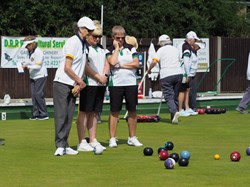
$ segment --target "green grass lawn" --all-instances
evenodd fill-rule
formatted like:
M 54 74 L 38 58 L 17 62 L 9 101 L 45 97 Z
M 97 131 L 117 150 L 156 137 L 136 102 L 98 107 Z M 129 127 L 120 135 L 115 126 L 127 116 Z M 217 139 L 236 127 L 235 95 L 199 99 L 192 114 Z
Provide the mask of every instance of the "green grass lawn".
M 53 156 L 55 150 L 54 139 L 54 123 L 53 119 L 46 121 L 12 120 L 0 121 L 0 139 L 5 139 L 5 145 L 0 146 L 0 186 L 77 186 L 106 186 L 139 186 L 190 186 L 194 187 L 209 186 L 248 186 L 250 173 L 250 156 L 246 155 L 245 150 L 250 144 L 250 134 L 249 115 L 243 115 L 233 111 L 227 111 L 227 114 L 211 115 L 203 115 L 180 118 L 180 125 L 173 125 L 168 122 L 169 114 L 161 114 L 162 120 L 158 123 L 138 123 L 137 135 L 139 139 L 144 145 L 144 147 L 131 147 L 126 144 L 128 133 L 127 125 L 124 120 L 120 120 L 117 133 L 117 136 L 119 140 L 117 148 L 109 148 L 101 155 L 94 155 L 93 152 L 81 152 L 76 156 L 71 156 L 67 155 L 60 157 Z M 183 150 L 188 150 L 191 154 L 190 162 L 188 167 L 181 167 L 177 165 L 173 170 L 164 169 L 164 161 L 160 161 L 157 154 L 157 149 L 168 141 L 174 142 L 174 149 L 170 153 L 175 152 L 179 153 Z M 107 116 L 102 116 L 103 123 L 99 124 L 97 135 L 98 139 L 104 146 L 108 146 L 108 133 Z M 77 141 L 76 127 L 74 122 L 70 135 L 69 142 L 72 147 L 76 149 Z M 239 151 L 242 155 L 240 162 L 234 162 L 230 161 L 230 153 L 233 151 Z M 143 149 L 147 146 L 154 148 L 154 155 L 148 157 L 143 155 Z M 212 156 L 216 153 L 220 154 L 220 160 L 214 160 Z

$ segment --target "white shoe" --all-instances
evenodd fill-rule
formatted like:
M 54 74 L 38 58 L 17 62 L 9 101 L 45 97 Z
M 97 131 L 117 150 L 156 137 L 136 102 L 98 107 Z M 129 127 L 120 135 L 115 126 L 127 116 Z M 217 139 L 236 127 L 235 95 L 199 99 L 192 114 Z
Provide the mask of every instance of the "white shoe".
M 89 145 L 85 139 L 84 138 L 80 144 L 78 144 L 78 146 L 77 150 L 79 151 L 90 152 L 94 150 L 94 148 Z
M 50 118 L 47 116 L 45 117 L 40 117 L 36 119 L 38 120 L 48 120 Z
M 65 149 L 65 153 L 68 155 L 77 155 L 78 153 L 78 151 L 71 149 L 73 148 L 68 147 L 66 148 Z
M 63 156 L 65 153 L 65 149 L 62 147 L 58 147 L 55 152 L 54 155 L 57 156 Z
M 143 144 L 139 142 L 136 136 L 132 137 L 133 138 L 128 137 L 128 139 L 127 144 L 133 146 L 140 147 L 138 146 L 143 146 Z
M 98 142 L 95 138 L 94 141 L 88 144 L 92 147 L 95 148 L 96 146 L 100 146 L 104 149 L 102 150 L 106 150 L 106 147 L 103 146 L 99 143 L 101 142 Z
M 237 111 L 241 113 L 242 114 L 248 114 L 248 111 L 240 107 L 237 107 L 236 110 Z
M 185 112 L 190 114 L 191 115 L 198 115 L 198 112 L 193 111 L 190 107 L 187 111 L 186 109 Z
M 179 116 L 186 116 L 184 117 L 189 116 L 190 116 L 190 114 L 186 112 L 182 109 L 183 110 L 179 111 Z
M 111 137 L 113 138 L 110 138 L 109 143 L 109 147 L 113 148 L 116 147 L 117 147 L 117 142 L 116 144 L 117 139 L 115 137 Z
M 38 120 L 38 118 L 36 117 L 33 117 L 29 118 L 29 120 Z
M 176 112 L 172 120 L 173 125 L 174 124 L 178 124 L 178 119 L 180 115 L 179 112 Z

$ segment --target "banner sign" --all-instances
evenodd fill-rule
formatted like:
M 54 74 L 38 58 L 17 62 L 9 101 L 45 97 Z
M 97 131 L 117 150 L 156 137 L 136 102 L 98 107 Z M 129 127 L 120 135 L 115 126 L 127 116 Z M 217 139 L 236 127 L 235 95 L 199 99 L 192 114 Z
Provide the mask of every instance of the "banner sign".
M 208 71 L 209 73 L 209 38 L 201 38 L 202 41 L 206 43 L 206 47 L 203 49 L 199 49 L 197 53 L 198 59 L 198 68 L 197 72 L 204 72 Z M 173 45 L 179 49 L 180 44 L 184 42 L 185 38 L 180 38 L 182 39 L 173 39 Z
M 2 36 L 1 39 L 1 67 L 4 68 L 17 68 L 17 64 L 21 62 L 24 62 L 26 57 L 27 51 L 27 49 L 23 48 L 22 49 L 23 41 L 24 37 L 8 37 Z M 37 37 L 37 42 L 38 46 L 43 52 L 45 60 L 46 67 L 49 68 L 57 68 L 59 65 L 62 58 L 63 58 L 62 49 L 65 43 L 68 38 L 45 37 L 44 37 Z
M 1 68 L 17 68 L 17 64 L 25 61 L 27 50 L 28 49 L 22 48 L 23 42 L 24 37 L 11 37 L 1 36 Z M 63 57 L 62 53 L 62 49 L 65 43 L 68 38 L 46 37 L 38 37 L 37 40 L 38 47 L 43 51 L 46 65 L 47 68 L 56 68 L 59 66 L 60 62 Z M 201 38 L 206 44 L 206 48 L 198 50 L 198 72 L 206 72 L 209 67 L 209 38 Z M 182 38 L 180 39 L 173 39 L 173 45 L 177 47 L 186 39 Z M 145 57 L 141 53 L 139 57 L 140 62 L 140 66 L 143 66 L 143 58 Z

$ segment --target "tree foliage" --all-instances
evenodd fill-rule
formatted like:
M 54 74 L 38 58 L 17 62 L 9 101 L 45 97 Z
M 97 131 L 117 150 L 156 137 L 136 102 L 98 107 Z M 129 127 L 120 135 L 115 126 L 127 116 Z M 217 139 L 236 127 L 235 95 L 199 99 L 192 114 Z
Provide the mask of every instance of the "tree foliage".
M 250 29 L 249 14 L 239 14 L 244 7 L 244 3 L 238 3 L 233 0 L 170 0 L 157 0 L 153 1 L 149 0 L 138 1 L 130 0 L 122 0 L 118 1 L 108 0 L 55 0 L 51 1 L 45 0 L 10 0 L 1 2 L 0 34 L 7 36 L 23 36 L 31 34 L 36 35 L 46 36 L 67 37 L 72 35 L 73 31 L 72 27 L 73 23 L 83 16 L 88 16 L 94 19 L 101 20 L 101 5 L 104 5 L 104 17 L 103 21 L 104 27 L 104 34 L 110 36 L 113 25 L 121 25 L 125 27 L 127 33 L 135 36 L 139 38 L 156 38 L 164 32 L 172 37 L 184 37 L 189 30 L 194 30 L 202 37 L 214 36 L 237 37 L 249 37 Z

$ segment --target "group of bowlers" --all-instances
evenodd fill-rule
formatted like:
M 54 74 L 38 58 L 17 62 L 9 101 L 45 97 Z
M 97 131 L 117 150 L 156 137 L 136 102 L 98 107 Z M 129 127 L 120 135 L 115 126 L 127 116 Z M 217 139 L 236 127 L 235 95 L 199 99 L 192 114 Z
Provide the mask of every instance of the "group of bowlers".
M 147 71 L 147 73 L 151 73 L 151 69 L 158 63 L 160 68 L 160 80 L 162 89 L 162 93 L 166 102 L 168 106 L 171 117 L 172 124 L 178 124 L 180 116 L 185 116 L 196 115 L 199 113 L 195 111 L 196 105 L 196 97 L 197 93 L 196 86 L 196 82 L 195 78 L 198 67 L 198 58 L 197 51 L 200 49 L 204 49 L 206 45 L 197 35 L 194 31 L 191 31 L 186 34 L 185 40 L 177 47 L 172 46 L 172 41 L 168 35 L 164 34 L 159 37 L 159 44 L 160 46 Z
M 102 112 L 103 101 L 107 84 L 109 86 L 110 98 L 109 132 L 110 138 L 109 143 L 109 147 L 113 148 L 117 146 L 116 130 L 120 111 L 121 111 L 124 97 L 126 101 L 126 108 L 128 111 L 128 124 L 129 134 L 127 144 L 133 146 L 142 146 L 136 135 L 137 120 L 136 107 L 138 103 L 137 96 L 138 91 L 136 71 L 139 66 L 138 54 L 135 47 L 125 42 L 125 29 L 121 26 L 113 26 L 112 31 L 113 45 L 106 50 L 100 44 L 100 40 L 102 36 L 102 29 L 100 23 L 87 17 L 82 17 L 77 23 L 77 27 L 76 34 L 67 40 L 63 49 L 64 58 L 58 68 L 54 79 L 53 90 L 53 98 L 55 114 L 54 113 L 55 123 L 55 136 L 56 150 L 54 155 L 61 156 L 65 154 L 76 155 L 80 151 L 92 151 L 97 146 L 102 146 L 103 150 L 107 149 L 98 142 L 96 137 L 97 119 L 98 113 Z M 73 150 L 68 144 L 68 140 L 73 118 L 76 99 L 80 93 L 79 106 L 79 111 L 77 120 L 78 142 L 77 150 Z M 89 137 L 88 143 L 85 138 L 86 130 L 88 131 Z
M 113 45 L 106 49 L 99 43 L 103 33 L 100 21 L 94 21 L 84 15 L 77 23 L 75 27 L 75 34 L 67 40 L 63 48 L 63 57 L 55 75 L 53 83 L 54 120 L 55 124 L 55 143 L 56 147 L 55 156 L 72 155 L 77 155 L 79 151 L 93 151 L 96 146 L 101 146 L 104 150 L 107 149 L 98 142 L 96 137 L 97 119 L 98 113 L 102 112 L 103 101 L 107 85 L 110 93 L 109 137 L 109 148 L 116 148 L 118 140 L 116 136 L 116 131 L 119 117 L 119 113 L 122 109 L 123 101 L 125 99 L 126 110 L 128 111 L 128 118 L 127 120 L 129 133 L 128 137 L 127 144 L 131 146 L 143 146 L 136 136 L 137 122 L 136 108 L 138 104 L 138 89 L 136 72 L 139 67 L 139 60 L 137 50 L 138 45 L 135 38 L 127 36 L 124 28 L 120 25 L 112 27 L 112 33 Z M 181 51 L 174 47 L 169 36 L 165 34 L 159 37 L 159 45 L 161 46 L 157 52 L 147 72 L 149 73 L 157 62 L 160 66 L 160 78 L 163 94 L 170 111 L 172 123 L 178 123 L 179 116 L 195 115 L 196 113 L 189 104 L 188 98 L 189 90 L 193 90 L 194 79 L 198 66 L 197 51 L 203 43 L 197 36 L 195 32 L 190 31 L 181 47 Z M 45 65 L 44 60 L 39 49 L 36 44 L 36 37 L 25 37 L 23 46 L 29 50 L 28 56 L 29 62 L 24 65 L 32 74 L 39 75 L 39 71 Z M 38 98 L 38 103 L 34 97 L 33 105 L 33 120 L 48 119 L 43 93 L 44 84 L 37 86 L 36 83 L 41 78 L 47 77 L 47 70 L 44 74 L 36 79 L 30 78 L 34 82 L 33 95 Z M 72 149 L 69 145 L 68 140 L 74 116 L 76 99 L 79 95 L 79 110 L 77 120 L 78 143 L 77 150 Z M 86 141 L 86 129 L 88 132 L 90 141 Z M 185 111 L 181 108 L 185 102 Z M 37 91 L 41 95 L 36 95 Z M 196 93 L 192 92 L 191 93 L 196 96 Z M 35 90 L 38 86 L 39 90 Z

